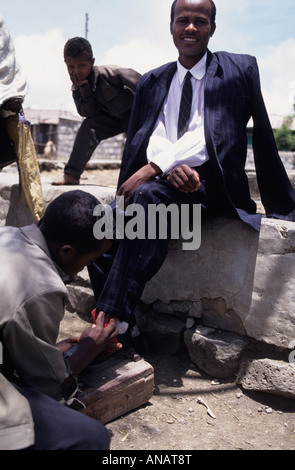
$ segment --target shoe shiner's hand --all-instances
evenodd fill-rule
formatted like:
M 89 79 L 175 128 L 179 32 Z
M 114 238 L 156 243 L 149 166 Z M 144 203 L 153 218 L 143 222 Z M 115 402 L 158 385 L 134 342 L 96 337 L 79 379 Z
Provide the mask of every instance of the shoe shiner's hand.
M 122 348 L 122 344 L 118 343 L 116 336 L 115 336 L 111 338 L 110 337 L 107 348 L 107 352 L 114 352 L 117 350 Z M 114 322 L 114 320 L 116 325 L 116 320 L 114 319 L 110 319 L 105 313 L 104 315 L 104 328 L 105 328 L 109 325 L 110 321 Z M 99 312 L 95 308 L 92 312 L 92 316 L 94 320 L 95 324 L 95 325 L 92 326 L 95 327 L 97 319 L 100 313 L 104 313 L 105 312 Z M 117 331 L 116 335 L 118 334 L 118 328 Z
M 77 377 L 95 358 L 98 355 L 107 349 L 110 341 L 118 335 L 118 330 L 116 327 L 116 323 L 114 319 L 110 320 L 109 324 L 104 328 L 104 312 L 99 312 L 95 324 L 85 330 L 80 337 L 79 341 L 75 348 L 72 355 L 67 358 L 71 371 L 72 375 Z M 118 343 L 111 346 L 115 348 L 114 350 L 121 349 L 122 345 Z
M 85 352 L 87 349 L 90 355 L 93 354 L 93 359 L 99 354 L 104 351 L 108 349 L 110 341 L 114 339 L 117 335 L 118 331 L 116 327 L 116 321 L 113 319 L 111 319 L 105 328 L 105 316 L 104 312 L 99 312 L 94 325 L 90 328 L 86 329 L 82 334 L 79 341 L 79 347 L 85 348 Z M 115 350 L 121 348 L 118 344 L 113 344 Z
M 127 206 L 129 202 L 130 198 L 136 189 L 141 185 L 149 181 L 154 179 L 162 173 L 159 167 L 153 163 L 149 163 L 141 168 L 125 181 L 118 190 L 117 195 L 125 198 L 125 206 Z

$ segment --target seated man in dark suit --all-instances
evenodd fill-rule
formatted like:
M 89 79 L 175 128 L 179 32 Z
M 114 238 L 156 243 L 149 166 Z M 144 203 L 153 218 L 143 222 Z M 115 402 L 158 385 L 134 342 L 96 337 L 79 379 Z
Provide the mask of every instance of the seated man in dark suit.
M 215 31 L 216 6 L 212 0 L 175 0 L 171 10 L 171 33 L 179 54 L 179 60 L 156 69 L 144 75 L 138 84 L 120 173 L 118 195 L 124 197 L 127 204 L 135 203 L 145 208 L 145 214 L 150 205 L 164 203 L 167 207 L 172 203 L 180 207 L 186 203 L 191 207 L 200 203 L 205 215 L 220 215 L 241 220 L 259 232 L 261 217 L 256 211 L 256 203 L 251 199 L 245 168 L 247 153 L 246 125 L 252 116 L 254 124 L 253 145 L 257 177 L 262 200 L 267 216 L 295 221 L 295 194 L 279 156 L 261 93 L 259 75 L 256 59 L 248 55 L 232 54 L 224 52 L 211 53 L 208 49 L 208 43 Z M 140 298 L 146 282 L 155 274 L 165 259 L 169 244 L 168 239 L 151 239 L 147 236 L 142 239 L 121 239 L 105 284 L 101 283 L 102 267 L 91 268 L 92 283 L 97 297 L 97 308 L 105 312 L 111 317 L 131 323 L 136 304 Z M 149 225 L 148 215 L 142 224 Z

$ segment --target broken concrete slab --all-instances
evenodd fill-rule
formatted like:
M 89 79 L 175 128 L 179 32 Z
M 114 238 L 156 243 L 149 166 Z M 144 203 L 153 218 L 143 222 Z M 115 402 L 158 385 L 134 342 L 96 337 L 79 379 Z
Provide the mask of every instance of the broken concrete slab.
M 295 364 L 282 361 L 265 358 L 261 359 L 247 360 L 243 362 L 236 380 L 237 384 L 239 384 L 246 390 L 259 391 L 279 395 L 286 397 L 295 399 Z
M 182 344 L 183 338 L 183 333 L 185 329 L 185 318 L 177 317 L 169 315 L 164 315 L 160 313 L 156 313 L 144 308 L 140 304 L 136 310 L 136 317 L 137 325 L 140 331 L 141 332 L 149 350 L 154 352 L 161 351 L 171 354 L 176 354 L 179 350 Z
M 186 330 L 184 334 L 184 340 L 191 360 L 201 370 L 209 376 L 222 379 L 231 377 L 240 368 L 240 361 L 242 354 L 249 342 L 248 340 L 239 336 L 239 335 L 223 331 L 219 331 L 212 328 L 198 326 Z
M 260 235 L 239 221 L 218 218 L 202 222 L 202 246 L 196 251 L 182 251 L 181 241 L 171 241 L 169 253 L 161 269 L 147 285 L 142 297 L 144 303 L 151 306 L 160 302 L 170 310 L 171 304 L 176 302 L 180 311 L 179 302 L 202 302 L 203 311 L 202 324 L 234 332 L 277 347 L 286 348 L 295 337 L 295 223 L 263 218 Z
M 91 312 L 95 306 L 95 298 L 92 289 L 87 287 L 76 285 L 67 284 L 67 288 L 69 293 L 69 298 L 67 307 L 69 311 L 74 312 L 81 316 L 91 318 Z
M 247 177 L 248 179 L 251 196 L 252 198 L 257 199 L 255 200 L 260 199 L 260 194 L 256 176 L 256 171 L 253 169 L 247 171 Z M 288 168 L 288 176 L 290 180 L 293 187 L 295 188 L 295 172 L 294 168 L 295 158 L 295 152 L 293 152 L 293 155 L 289 158 L 294 161 L 293 165 L 293 169 Z
M 18 227 L 31 224 L 32 223 L 36 223 L 27 206 L 22 203 L 19 182 L 19 177 L 17 173 L 12 173 L 0 172 L 0 226 L 9 225 Z M 115 197 L 115 188 L 113 187 L 91 185 L 81 184 L 77 186 L 54 186 L 47 180 L 41 177 L 42 183 L 42 189 L 45 209 L 51 201 L 64 192 L 70 191 L 76 189 L 83 190 L 92 194 L 102 203 L 107 204 Z

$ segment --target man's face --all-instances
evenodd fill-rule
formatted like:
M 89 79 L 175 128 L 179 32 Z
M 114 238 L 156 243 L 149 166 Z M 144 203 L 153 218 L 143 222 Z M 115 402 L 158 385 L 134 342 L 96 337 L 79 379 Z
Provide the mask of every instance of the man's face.
M 92 262 L 99 258 L 102 254 L 100 249 L 89 253 L 83 254 L 76 253 L 74 257 L 73 255 L 72 257 L 67 259 L 67 260 L 63 266 L 63 269 L 65 273 L 72 276 L 83 270 L 85 266 L 90 266 Z
M 77 84 L 85 82 L 88 78 L 91 72 L 94 63 L 94 59 L 90 60 L 86 58 L 82 55 L 77 57 L 70 57 L 66 56 L 65 61 L 69 74 L 73 82 Z
M 66 274 L 72 276 L 83 270 L 85 266 L 90 266 L 92 262 L 96 260 L 102 256 L 106 251 L 110 249 L 111 245 L 111 241 L 104 239 L 99 243 L 99 248 L 93 251 L 86 253 L 81 254 L 75 248 L 70 245 L 61 245 L 55 253 L 54 259 L 63 271 Z
M 211 24 L 211 14 L 212 6 L 209 0 L 178 0 L 175 7 L 174 20 L 171 24 L 171 33 L 173 37 L 174 43 L 179 52 L 179 58 L 180 62 L 185 68 L 190 69 L 203 57 L 206 52 L 209 41 L 213 35 L 216 27 L 215 23 Z

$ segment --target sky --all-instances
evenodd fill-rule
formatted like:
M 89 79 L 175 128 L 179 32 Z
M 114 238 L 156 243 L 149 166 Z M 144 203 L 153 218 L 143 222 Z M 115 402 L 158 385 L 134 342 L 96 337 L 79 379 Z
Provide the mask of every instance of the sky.
M 86 13 L 88 17 L 88 26 L 87 37 L 93 48 L 96 65 L 104 65 L 111 64 L 133 68 L 142 73 L 163 64 L 177 59 L 177 52 L 170 33 L 170 11 L 172 0 L 49 0 L 45 2 L 38 0 L 13 0 L 0 3 L 0 13 L 7 25 L 14 42 L 17 59 L 28 80 L 28 91 L 23 108 L 40 109 L 51 109 L 76 112 L 71 93 L 71 84 L 63 59 L 63 48 L 66 41 L 73 36 L 86 36 Z M 262 91 L 269 114 L 289 115 L 293 113 L 293 101 L 295 93 L 295 19 L 294 0 L 223 0 L 215 0 L 217 9 L 216 32 L 209 44 L 209 48 L 212 52 L 220 50 L 254 55 L 257 59 L 260 71 Z

